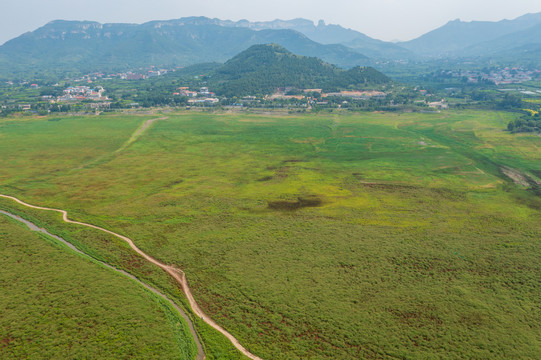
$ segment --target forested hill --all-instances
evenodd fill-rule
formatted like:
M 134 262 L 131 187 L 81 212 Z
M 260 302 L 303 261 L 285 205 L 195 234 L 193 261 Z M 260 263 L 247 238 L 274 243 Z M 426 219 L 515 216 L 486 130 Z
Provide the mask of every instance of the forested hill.
M 359 88 L 388 83 L 390 79 L 373 68 L 367 67 L 356 67 L 347 71 L 327 63 L 317 58 L 296 55 L 277 44 L 267 44 L 265 45 L 255 45 L 244 51 L 228 61 L 221 67 L 216 70 L 209 80 L 218 94 L 227 96 L 252 95 L 260 95 L 273 93 L 276 88 L 284 88 L 289 87 L 301 89 L 314 88 L 320 88 L 331 91 L 340 89 Z

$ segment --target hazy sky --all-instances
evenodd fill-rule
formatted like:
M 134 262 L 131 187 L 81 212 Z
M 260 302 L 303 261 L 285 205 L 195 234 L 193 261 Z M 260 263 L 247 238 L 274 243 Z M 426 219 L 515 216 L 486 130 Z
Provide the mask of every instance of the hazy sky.
M 300 17 L 316 21 L 322 19 L 329 23 L 337 24 L 360 31 L 372 37 L 384 40 L 409 40 L 438 27 L 451 20 L 459 18 L 464 21 L 512 19 L 527 13 L 541 12 L 541 0 L 263 0 L 89 0 L 2 0 L 0 15 L 0 44 L 25 32 L 34 30 L 52 20 L 58 19 L 71 20 L 92 20 L 100 22 L 125 22 L 140 23 L 152 20 L 161 20 L 192 16 L 203 16 L 234 20 L 246 19 L 254 21 L 281 19 L 290 19 Z

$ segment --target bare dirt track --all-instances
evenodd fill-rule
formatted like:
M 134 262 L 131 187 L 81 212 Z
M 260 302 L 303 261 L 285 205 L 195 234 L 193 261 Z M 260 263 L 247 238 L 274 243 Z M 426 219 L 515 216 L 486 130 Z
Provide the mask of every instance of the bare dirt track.
M 118 149 L 113 152 L 109 154 L 103 155 L 91 161 L 80 166 L 73 170 L 79 170 L 92 167 L 102 162 L 106 161 L 110 161 L 115 156 L 125 150 L 128 146 L 134 142 L 146 132 L 151 126 L 154 122 L 168 119 L 168 117 L 162 117 L 158 118 L 147 120 L 138 128 L 134 132 L 127 141 L 122 144 Z
M 251 359 L 256 360 L 263 360 L 245 349 L 237 339 L 205 314 L 196 302 L 188 285 L 185 273 L 180 269 L 170 265 L 165 264 L 148 255 L 138 248 L 130 238 L 91 224 L 75 221 L 69 219 L 67 211 L 63 210 L 37 206 L 29 204 L 12 196 L 0 194 L 0 197 L 12 200 L 26 207 L 41 210 L 58 212 L 61 213 L 65 222 L 91 228 L 108 233 L 126 242 L 136 252 L 150 262 L 154 264 L 162 269 L 172 276 L 181 287 L 189 302 L 191 308 L 195 315 L 199 316 L 203 321 L 224 335 L 242 354 Z
M 165 120 L 169 118 L 167 117 L 162 117 L 160 118 L 156 118 L 145 121 L 131 136 L 121 147 L 114 152 L 115 154 L 120 152 L 122 151 L 128 146 L 132 143 L 136 141 L 153 123 L 160 120 Z

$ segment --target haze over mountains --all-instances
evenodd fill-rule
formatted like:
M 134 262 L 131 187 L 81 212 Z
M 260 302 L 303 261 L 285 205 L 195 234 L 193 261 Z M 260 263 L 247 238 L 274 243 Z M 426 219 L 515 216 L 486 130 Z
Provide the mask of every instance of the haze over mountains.
M 341 44 L 353 49 L 371 58 L 378 59 L 386 58 L 389 59 L 414 57 L 413 53 L 392 43 L 374 39 L 364 34 L 354 30 L 344 28 L 339 25 L 327 24 L 321 19 L 316 26 L 312 21 L 304 19 L 294 19 L 292 20 L 277 20 L 266 22 L 250 22 L 246 20 L 242 20 L 237 22 L 227 21 L 219 21 L 223 26 L 246 27 L 255 30 L 280 30 L 285 29 L 294 30 L 303 34 L 312 40 L 322 44 Z
M 477 21 L 463 22 L 457 19 L 416 39 L 407 42 L 399 43 L 399 45 L 421 56 L 435 57 L 452 56 L 480 56 L 493 55 L 499 51 L 512 50 L 514 47 L 533 44 L 541 44 L 540 28 L 541 22 L 541 13 L 525 15 L 513 20 L 502 20 L 498 22 Z
M 32 32 L 24 34 L 0 47 L 0 63 L 10 64 L 14 66 L 77 67 L 90 70 L 123 68 L 150 65 L 187 65 L 206 62 L 224 62 L 254 44 L 277 43 L 297 54 L 317 57 L 342 67 L 351 67 L 368 63 L 367 57 L 343 45 L 324 45 L 311 40 L 304 35 L 293 30 L 265 30 L 257 31 L 246 28 L 222 26 L 207 18 L 186 18 L 167 21 L 154 21 L 140 25 L 128 24 L 100 24 L 96 22 L 66 21 L 54 21 Z
M 104 24 L 88 21 L 53 21 L 34 31 L 26 33 L 0 46 L 0 73 L 14 72 L 32 69 L 93 71 L 98 70 L 106 71 L 152 65 L 161 66 L 181 66 L 209 62 L 224 62 L 252 45 L 275 43 L 298 55 L 317 57 L 336 66 L 347 68 L 376 64 L 383 60 L 414 60 L 469 57 L 478 59 L 515 61 L 520 58 L 529 60 L 535 66 L 541 65 L 541 13 L 525 15 L 513 20 L 504 20 L 497 22 L 465 22 L 455 20 L 416 39 L 396 44 L 371 38 L 359 32 L 336 25 L 329 25 L 321 21 L 316 24 L 306 19 L 278 20 L 266 22 L 234 21 L 196 17 L 164 21 L 153 21 L 139 25 L 133 24 Z

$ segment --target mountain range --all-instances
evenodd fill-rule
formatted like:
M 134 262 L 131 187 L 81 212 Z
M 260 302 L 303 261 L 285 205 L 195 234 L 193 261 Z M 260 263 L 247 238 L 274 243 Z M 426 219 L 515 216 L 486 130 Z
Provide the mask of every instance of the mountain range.
M 449 57 L 478 56 L 485 57 L 497 55 L 500 51 L 510 51 L 521 46 L 541 44 L 541 13 L 527 14 L 513 20 L 503 20 L 496 22 L 480 21 L 464 22 L 457 19 L 416 39 L 398 44 L 400 46 L 407 49 L 420 56 L 431 57 Z
M 27 33 L 7 42 L 0 47 L 0 70 L 8 67 L 61 69 L 78 68 L 86 71 L 123 69 L 149 65 L 180 66 L 206 62 L 224 62 L 254 44 L 277 43 L 300 55 L 317 57 L 341 67 L 351 67 L 368 63 L 367 57 L 343 45 L 337 44 L 326 45 L 315 42 L 297 31 L 286 29 L 258 31 L 242 27 L 221 26 L 206 18 L 185 18 L 171 21 L 153 21 L 139 25 L 129 24 L 104 24 L 86 21 L 54 21 L 32 32 Z
M 497 22 L 481 21 L 464 22 L 458 19 L 450 22 L 411 41 L 396 43 L 392 43 L 374 39 L 362 33 L 336 25 L 329 25 L 321 20 L 316 25 L 311 21 L 303 19 L 283 20 L 277 20 L 266 22 L 251 22 L 243 20 L 237 22 L 214 20 L 223 26 L 244 27 L 256 30 L 271 29 L 288 29 L 297 31 L 305 35 L 312 40 L 324 44 L 342 44 L 369 57 L 373 60 L 391 59 L 410 60 L 418 60 L 443 57 L 450 58 L 464 57 L 485 58 L 498 58 L 511 55 L 515 50 L 518 54 L 527 51 L 532 51 L 541 45 L 541 13 L 523 15 L 513 20 L 502 20 Z
M 323 44 L 342 44 L 367 56 L 374 59 L 397 59 L 412 58 L 416 56 L 408 50 L 389 42 L 374 39 L 364 34 L 354 30 L 345 28 L 339 25 L 327 24 L 322 20 L 315 24 L 312 21 L 304 19 L 282 20 L 277 20 L 265 22 L 250 22 L 246 20 L 241 20 L 237 22 L 213 19 L 214 23 L 223 26 L 248 28 L 254 30 L 282 30 L 284 29 L 293 30 L 303 34 L 313 41 Z
M 164 21 L 153 21 L 142 24 L 104 24 L 88 21 L 53 21 L 34 31 L 26 33 L 0 46 L 0 75 L 19 72 L 53 71 L 113 71 L 152 65 L 159 66 L 184 66 L 199 63 L 224 62 L 253 45 L 275 43 L 298 55 L 317 57 L 331 64 L 344 68 L 377 64 L 381 60 L 410 60 L 469 58 L 481 61 L 503 61 L 511 64 L 527 60 L 531 66 L 541 66 L 541 13 L 525 15 L 513 20 L 504 20 L 496 22 L 478 21 L 466 22 L 455 20 L 416 39 L 396 44 L 375 39 L 354 30 L 320 21 L 316 24 L 306 19 L 278 20 L 265 22 L 235 21 L 195 17 Z

